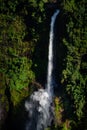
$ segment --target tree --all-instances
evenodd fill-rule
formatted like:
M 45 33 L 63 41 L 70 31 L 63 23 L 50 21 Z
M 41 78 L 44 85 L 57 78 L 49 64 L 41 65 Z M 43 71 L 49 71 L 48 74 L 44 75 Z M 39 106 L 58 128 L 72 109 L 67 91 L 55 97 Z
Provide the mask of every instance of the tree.
M 31 42 L 25 42 L 23 41 L 25 34 L 25 26 L 22 19 L 18 16 L 14 17 L 14 18 L 10 16 L 2 15 L 1 13 L 0 20 L 0 26 L 1 30 L 0 39 L 0 71 L 5 74 L 8 82 L 11 89 L 22 89 L 24 87 L 28 86 L 28 83 L 34 78 L 34 74 L 31 69 L 32 63 L 32 62 L 33 61 L 29 60 L 31 53 L 33 49 L 33 46 L 31 49 Z
M 84 112 L 84 107 L 86 103 L 86 96 L 87 86 L 86 88 L 87 79 L 86 75 L 82 70 L 83 67 L 86 73 L 87 71 L 87 64 L 86 60 L 84 60 L 83 61 L 83 57 L 85 57 L 84 59 L 86 58 L 87 54 L 87 42 L 86 44 L 87 39 L 86 35 L 87 31 L 87 27 L 85 21 L 86 21 L 85 8 L 85 2 L 84 0 L 79 2 L 74 0 L 69 1 L 67 0 L 64 6 L 65 11 L 68 12 L 69 12 L 68 22 L 66 26 L 67 30 L 67 37 L 63 39 L 63 43 L 67 48 L 67 54 L 65 63 L 66 65 L 65 69 L 63 71 L 62 84 L 63 82 L 66 86 L 66 90 L 70 96 L 74 103 L 75 112 L 79 120 L 83 116 Z

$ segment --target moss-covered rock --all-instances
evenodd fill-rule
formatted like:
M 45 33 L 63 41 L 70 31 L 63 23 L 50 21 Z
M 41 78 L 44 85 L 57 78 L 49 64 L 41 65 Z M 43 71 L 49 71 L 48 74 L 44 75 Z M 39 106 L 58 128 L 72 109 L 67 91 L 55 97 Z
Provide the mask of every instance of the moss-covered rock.
M 15 107 L 19 104 L 20 104 L 21 101 L 29 95 L 28 87 L 26 87 L 26 88 L 19 91 L 12 89 L 11 92 L 11 100 L 13 104 L 14 108 Z

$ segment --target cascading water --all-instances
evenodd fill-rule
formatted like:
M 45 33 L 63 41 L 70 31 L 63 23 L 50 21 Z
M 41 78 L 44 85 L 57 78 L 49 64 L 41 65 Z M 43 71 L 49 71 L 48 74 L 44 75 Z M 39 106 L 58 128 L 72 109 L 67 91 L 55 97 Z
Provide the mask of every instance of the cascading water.
M 52 73 L 53 69 L 53 46 L 54 30 L 54 26 L 56 18 L 57 14 L 58 16 L 59 10 L 57 10 L 52 17 L 51 22 L 50 37 L 49 42 L 49 46 L 48 61 L 47 79 L 47 82 L 46 89 L 39 89 L 39 90 L 35 92 L 31 95 L 29 100 L 25 102 L 25 107 L 26 109 L 29 113 L 29 120 L 27 122 L 26 126 L 26 130 L 44 130 L 48 125 L 49 127 L 51 123 L 53 118 L 53 105 L 52 101 L 53 87 L 53 77 Z
M 47 77 L 47 89 L 48 93 L 52 93 L 53 91 L 53 74 L 52 76 L 53 68 L 53 46 L 54 32 L 54 27 L 56 16 L 58 15 L 59 11 L 58 9 L 54 14 L 51 19 L 51 24 L 50 33 L 49 46 L 48 60 L 48 64 Z

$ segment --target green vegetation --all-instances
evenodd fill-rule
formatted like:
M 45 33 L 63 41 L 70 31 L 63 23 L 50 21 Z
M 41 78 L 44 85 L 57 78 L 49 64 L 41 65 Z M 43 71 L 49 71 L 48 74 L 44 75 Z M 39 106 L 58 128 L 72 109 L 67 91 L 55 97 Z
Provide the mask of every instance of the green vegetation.
M 44 6 L 44 2 L 52 2 L 52 0 L 12 0 L 14 1 L 8 0 L 9 1 L 4 0 L 0 0 L 0 58 L 0 103 L 4 108 L 7 112 L 12 108 L 13 114 L 15 109 L 16 116 L 17 109 L 21 114 L 21 104 L 28 95 L 33 91 L 35 86 L 33 87 L 32 83 L 33 81 L 37 82 L 37 80 L 43 83 L 44 79 L 44 75 L 46 75 L 47 57 L 47 51 L 48 35 L 49 26 L 45 24 L 47 24 Z M 64 0 L 59 2 L 63 15 L 67 15 L 67 20 L 65 30 L 66 35 L 61 36 L 60 49 L 55 51 L 58 53 L 60 61 L 58 62 L 61 70 L 59 70 L 60 76 L 58 80 L 61 80 L 61 86 L 63 86 L 64 95 L 60 95 L 62 98 L 56 97 L 54 100 L 55 107 L 54 110 L 55 114 L 55 119 L 54 123 L 51 128 L 47 128 L 46 130 L 58 130 L 56 129 L 63 130 L 78 130 L 81 125 L 85 124 L 83 129 L 87 129 L 86 124 L 87 118 L 86 120 L 87 112 L 86 108 L 87 102 L 86 96 L 87 92 L 87 27 L 86 20 L 87 22 L 86 7 L 86 0 Z M 61 51 L 62 47 L 67 50 L 66 56 L 62 56 L 62 52 Z M 66 96 L 69 96 L 70 104 L 74 107 L 70 108 Z M 70 115 L 65 114 L 66 111 L 69 111 Z M 62 60 L 63 62 L 64 66 L 62 64 Z M 71 112 L 72 110 L 72 116 Z M 63 101 L 62 99 L 63 96 Z
M 55 111 L 54 109 L 55 113 L 55 128 L 57 128 L 57 125 L 61 126 L 62 122 L 62 116 L 63 108 L 62 103 L 61 103 L 59 98 L 56 97 L 54 101 L 55 105 Z
M 33 88 L 32 82 L 35 80 L 35 75 L 36 75 L 32 68 L 34 67 L 32 66 L 38 66 L 33 61 L 33 57 L 36 45 L 40 42 L 40 34 L 44 28 L 41 31 L 42 25 L 43 27 L 42 22 L 43 23 L 45 19 L 44 4 L 47 0 L 34 1 L 30 0 L 21 0 L 23 1 L 17 0 L 12 0 L 14 1 L 8 0 L 9 1 L 4 0 L 0 0 L 0 105 L 3 107 L 0 107 L 0 111 L 2 111 L 2 116 L 5 113 L 10 112 L 6 115 L 5 116 L 3 120 L 2 118 L 4 117 L 0 117 L 0 122 L 2 122 L 5 120 L 7 115 L 11 117 L 13 121 L 14 120 L 16 115 L 18 119 L 17 113 L 18 110 L 20 114 L 21 113 L 23 108 L 22 109 L 23 103 L 27 96 L 29 96 Z M 21 117 L 23 114 L 20 117 L 21 120 Z
M 5 1 L 0 1 L 0 12 L 1 10 L 0 19 L 0 73 L 4 74 L 4 81 L 7 84 L 8 88 L 20 91 L 22 88 L 26 87 L 35 79 L 35 75 L 31 68 L 32 68 L 32 54 L 34 50 L 34 48 L 39 36 L 37 31 L 36 29 L 37 27 L 38 29 L 38 24 L 41 23 L 42 19 L 44 16 L 42 13 L 44 10 L 43 5 L 44 7 L 44 2 L 47 2 L 45 1 L 35 1 L 27 0 L 26 2 L 24 1 L 19 1 L 17 0 L 13 2 L 3 0 Z M 29 21 L 27 21 L 27 19 L 29 16 Z M 36 24 L 36 28 L 35 27 L 34 24 Z M 32 25 L 31 23 L 32 21 Z M 27 23 L 28 22 L 30 23 Z
M 63 43 L 67 48 L 67 55 L 65 61 L 66 66 L 64 70 L 63 71 L 63 76 L 62 81 L 66 86 L 66 90 L 70 96 L 71 98 L 74 102 L 75 110 L 76 108 L 75 112 L 78 117 L 79 120 L 83 115 L 84 106 L 86 102 L 86 97 L 87 85 L 86 87 L 87 79 L 86 73 L 87 71 L 87 65 L 86 61 L 87 51 L 87 36 L 86 38 L 87 31 L 87 27 L 85 21 L 87 18 L 85 12 L 85 2 L 84 0 L 79 2 L 75 2 L 75 0 L 71 0 L 70 3 L 68 0 L 64 7 L 65 11 L 68 11 L 70 13 L 68 22 L 66 26 L 67 30 L 67 37 L 63 39 Z M 72 8 L 72 12 L 71 10 Z

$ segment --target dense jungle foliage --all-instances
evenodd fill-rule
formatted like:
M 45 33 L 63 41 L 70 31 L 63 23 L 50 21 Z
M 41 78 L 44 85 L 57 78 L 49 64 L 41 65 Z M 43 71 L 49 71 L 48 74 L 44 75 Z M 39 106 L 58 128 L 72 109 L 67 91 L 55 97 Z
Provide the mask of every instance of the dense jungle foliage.
M 60 61 L 62 57 L 62 62 L 58 62 L 58 66 L 62 66 L 61 71 L 56 71 L 57 75 L 59 75 L 58 80 L 62 87 L 62 92 L 60 95 L 56 94 L 54 101 L 55 107 L 54 112 L 55 110 L 55 120 L 53 124 L 52 123 L 52 128 L 48 128 L 45 130 L 86 130 L 87 128 L 87 109 L 86 111 L 87 105 L 87 69 L 87 27 L 86 20 L 87 22 L 86 5 L 86 0 L 63 0 L 59 1 L 49 0 L 8 0 L 0 0 L 0 117 L 0 129 L 4 130 L 16 129 L 15 128 L 8 126 L 12 123 L 18 125 L 14 123 L 16 118 L 19 124 L 21 118 L 24 121 L 26 117 L 24 111 L 22 114 L 23 107 L 23 102 L 26 98 L 28 96 L 37 88 L 34 84 L 35 82 L 38 87 L 39 83 L 43 85 L 45 81 L 46 76 L 47 64 L 47 56 L 48 46 L 50 18 L 54 10 L 47 11 L 46 6 L 45 8 L 45 3 L 52 3 L 56 2 L 56 5 L 60 8 L 60 12 L 62 16 L 66 16 L 67 18 L 65 25 L 64 32 L 66 33 L 61 34 L 60 44 L 64 49 L 66 53 L 65 56 L 62 51 L 56 49 L 56 53 L 58 53 Z M 7 124 L 4 124 L 5 120 L 8 120 Z M 22 113 L 20 119 L 18 114 Z M 17 128 L 22 130 L 22 127 Z M 64 55 L 63 57 L 60 55 Z M 55 23 L 58 24 L 58 22 Z M 61 25 L 60 28 L 61 31 Z M 59 18 L 60 19 L 61 15 Z
M 67 10 L 69 14 L 68 18 L 68 22 L 66 25 L 67 38 L 63 38 L 63 44 L 66 46 L 67 50 L 67 55 L 65 59 L 65 67 L 63 71 L 62 72 L 63 76 L 61 82 L 66 86 L 66 90 L 70 97 L 73 101 L 75 109 L 75 113 L 77 116 L 78 120 L 79 120 L 86 115 L 85 114 L 84 112 L 86 111 L 85 106 L 86 108 L 86 103 L 87 85 L 87 27 L 86 22 L 87 18 L 86 9 L 86 1 L 83 0 L 78 2 L 79 1 L 71 0 L 69 3 L 68 0 L 65 4 L 64 9 L 66 12 Z

